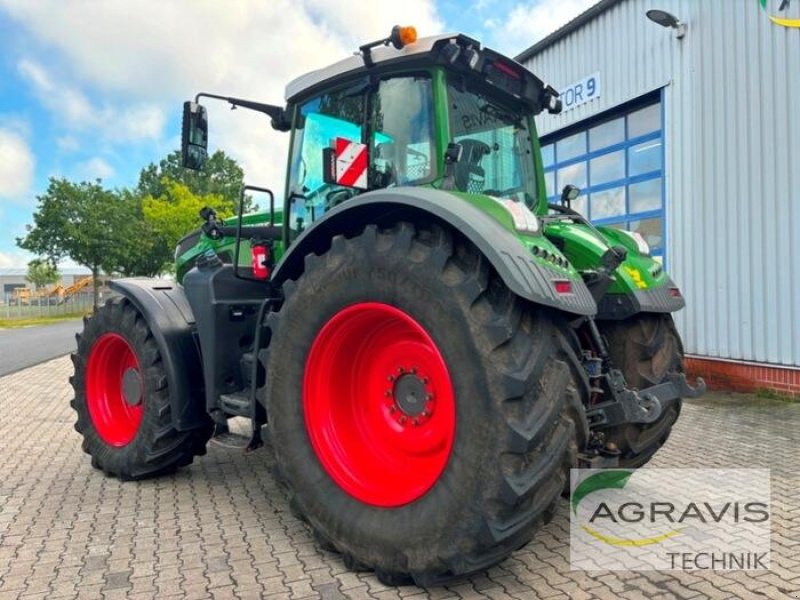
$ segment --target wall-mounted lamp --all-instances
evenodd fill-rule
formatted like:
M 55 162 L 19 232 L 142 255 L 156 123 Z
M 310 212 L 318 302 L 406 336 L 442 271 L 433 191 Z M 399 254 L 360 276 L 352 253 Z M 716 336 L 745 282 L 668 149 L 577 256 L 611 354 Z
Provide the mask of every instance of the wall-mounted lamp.
M 675 30 L 675 37 L 679 39 L 683 38 L 686 32 L 686 26 L 676 17 L 670 13 L 659 9 L 651 9 L 646 12 L 647 18 L 659 25 L 666 28 L 671 28 Z

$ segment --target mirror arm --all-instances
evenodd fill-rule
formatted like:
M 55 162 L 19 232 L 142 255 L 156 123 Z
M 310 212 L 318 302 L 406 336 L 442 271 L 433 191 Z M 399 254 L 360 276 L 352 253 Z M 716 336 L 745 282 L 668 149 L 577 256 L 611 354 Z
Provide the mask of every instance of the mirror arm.
M 198 102 L 201 97 L 223 100 L 229 102 L 234 107 L 241 107 L 263 113 L 271 117 L 273 128 L 279 131 L 288 131 L 291 125 L 287 117 L 286 111 L 283 107 L 242 99 L 201 92 L 195 96 L 195 102 Z

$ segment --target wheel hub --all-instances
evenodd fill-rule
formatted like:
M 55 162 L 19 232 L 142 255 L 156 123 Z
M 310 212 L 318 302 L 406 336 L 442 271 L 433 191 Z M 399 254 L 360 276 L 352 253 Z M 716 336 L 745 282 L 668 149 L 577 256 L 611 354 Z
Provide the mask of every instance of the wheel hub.
M 141 403 L 142 395 L 142 387 L 141 378 L 137 369 L 133 368 L 129 368 L 124 371 L 122 382 L 122 391 L 124 399 L 129 406 L 136 406 Z
M 429 395 L 421 378 L 414 374 L 409 373 L 400 376 L 396 381 L 394 385 L 393 394 L 394 401 L 402 412 L 411 417 L 416 417 L 425 412 L 425 404 Z
M 399 367 L 386 378 L 392 385 L 386 390 L 385 395 L 391 418 L 403 427 L 411 426 L 417 427 L 429 421 L 434 411 L 434 391 L 430 384 L 430 378 L 417 367 L 406 368 Z

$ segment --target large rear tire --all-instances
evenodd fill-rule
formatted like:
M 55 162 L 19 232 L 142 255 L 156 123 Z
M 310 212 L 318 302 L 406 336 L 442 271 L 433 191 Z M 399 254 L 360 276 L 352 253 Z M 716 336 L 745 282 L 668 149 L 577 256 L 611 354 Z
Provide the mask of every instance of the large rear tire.
M 683 372 L 683 346 L 670 314 L 641 313 L 626 320 L 599 322 L 601 333 L 605 336 L 613 365 L 622 371 L 629 388 L 642 389 L 665 382 L 668 372 Z M 629 468 L 637 468 L 647 463 L 668 438 L 681 410 L 681 399 L 664 404 L 662 416 L 652 424 L 629 424 L 605 429 L 606 438 L 617 445 L 621 452 L 620 465 Z
M 125 298 L 116 298 L 109 301 L 84 322 L 84 331 L 77 336 L 77 352 L 72 354 L 75 372 L 70 379 L 75 395 L 71 405 L 77 413 L 75 428 L 83 437 L 83 450 L 92 457 L 92 465 L 110 475 L 125 480 L 139 479 L 166 473 L 191 463 L 195 455 L 203 455 L 212 430 L 210 421 L 206 427 L 185 432 L 178 432 L 173 425 L 166 373 L 158 347 L 146 322 L 137 310 Z
M 303 276 L 284 284 L 285 302 L 268 320 L 271 336 L 266 396 L 270 431 L 279 470 L 288 488 L 293 509 L 309 523 L 322 544 L 342 552 L 347 565 L 374 569 L 381 580 L 393 584 L 411 579 L 423 585 L 485 569 L 528 542 L 538 528 L 551 517 L 586 432 L 581 405 L 589 389 L 558 316 L 514 297 L 476 249 L 441 228 L 403 223 L 386 230 L 369 225 L 357 238 L 336 237 L 325 254 L 307 256 Z

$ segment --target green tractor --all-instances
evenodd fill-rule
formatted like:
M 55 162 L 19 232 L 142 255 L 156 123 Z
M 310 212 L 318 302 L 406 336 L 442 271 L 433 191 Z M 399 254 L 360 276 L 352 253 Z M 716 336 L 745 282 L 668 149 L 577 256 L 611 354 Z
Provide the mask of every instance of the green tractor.
M 94 467 L 124 480 L 155 476 L 189 464 L 215 435 L 230 438 L 226 420 L 236 416 L 250 418 L 252 435 L 239 437 L 250 451 L 260 446 L 264 426 L 293 511 L 307 522 L 322 545 L 340 551 L 349 567 L 374 569 L 382 581 L 428 584 L 486 569 L 529 541 L 552 515 L 574 467 L 641 466 L 664 444 L 686 398 L 703 394 L 703 381 L 691 388 L 683 374 L 681 342 L 670 315 L 685 305 L 682 294 L 638 235 L 594 226 L 569 206 L 580 190 L 567 185 L 560 204 L 548 205 L 534 116 L 561 110 L 557 93 L 521 65 L 462 34 L 417 39 L 413 28 L 396 27 L 388 38 L 364 45 L 355 55 L 289 83 L 284 107 L 203 93 L 184 105 L 183 160 L 186 168 L 201 168 L 206 157 L 208 122 L 200 97 L 218 99 L 268 115 L 273 128 L 291 136 L 282 210 L 276 210 L 271 191 L 246 185 L 241 193 L 266 192 L 270 211 L 218 221 L 212 210 L 202 211 L 202 227 L 182 240 L 176 251 L 177 281 L 130 279 L 111 282 L 118 295 L 87 320 L 73 357 L 76 425 Z

